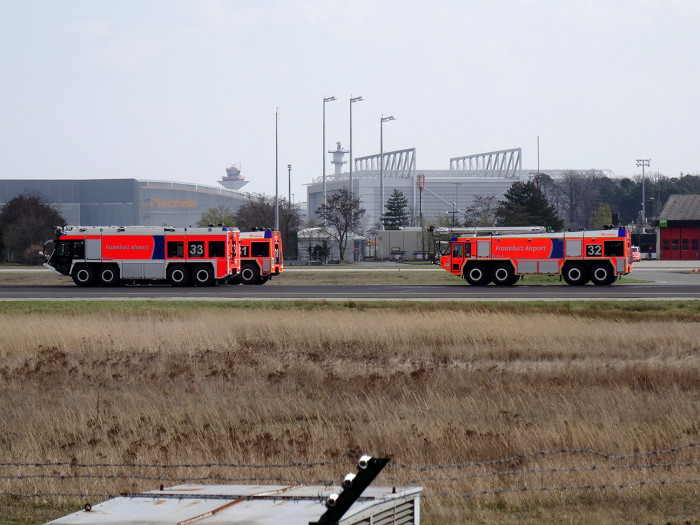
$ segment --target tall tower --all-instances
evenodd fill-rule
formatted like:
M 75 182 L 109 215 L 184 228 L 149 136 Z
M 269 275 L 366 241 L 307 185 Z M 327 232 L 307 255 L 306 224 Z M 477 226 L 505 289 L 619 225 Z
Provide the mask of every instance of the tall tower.
M 328 153 L 332 153 L 333 157 L 331 163 L 335 166 L 335 170 L 334 175 L 338 176 L 342 174 L 342 166 L 348 162 L 344 158 L 347 151 L 342 149 L 340 142 L 336 142 L 337 146 L 336 150 L 329 150 Z

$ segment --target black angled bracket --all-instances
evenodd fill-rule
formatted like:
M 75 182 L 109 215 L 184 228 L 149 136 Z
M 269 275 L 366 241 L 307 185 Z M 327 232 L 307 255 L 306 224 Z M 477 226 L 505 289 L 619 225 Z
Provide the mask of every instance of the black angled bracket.
M 309 523 L 309 525 L 338 525 L 340 520 L 347 511 L 363 492 L 372 482 L 383 468 L 387 465 L 390 460 L 389 458 L 376 458 L 367 456 L 363 456 L 358 463 L 358 471 L 356 475 L 349 474 L 343 482 L 344 490 L 338 495 L 332 494 L 326 501 L 326 506 L 328 510 L 322 515 L 318 521 Z

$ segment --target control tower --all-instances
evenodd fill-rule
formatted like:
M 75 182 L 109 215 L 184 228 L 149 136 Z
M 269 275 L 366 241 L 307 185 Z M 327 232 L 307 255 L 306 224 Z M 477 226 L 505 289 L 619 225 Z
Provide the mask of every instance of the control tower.
M 342 166 L 348 162 L 343 158 L 348 152 L 347 150 L 343 150 L 340 142 L 336 142 L 337 146 L 336 150 L 329 150 L 328 153 L 332 153 L 333 157 L 331 163 L 334 165 L 335 169 L 334 175 L 338 176 L 342 174 Z

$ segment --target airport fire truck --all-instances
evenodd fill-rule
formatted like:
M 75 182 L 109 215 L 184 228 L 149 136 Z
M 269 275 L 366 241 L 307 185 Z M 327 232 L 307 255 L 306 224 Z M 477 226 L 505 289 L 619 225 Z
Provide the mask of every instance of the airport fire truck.
M 631 239 L 629 231 L 623 228 L 589 231 L 550 233 L 541 228 L 470 228 L 458 230 L 448 230 L 452 236 L 448 241 L 441 241 L 439 252 L 439 264 L 445 270 L 462 277 L 471 285 L 486 285 L 492 282 L 497 285 L 514 285 L 523 275 L 560 275 L 568 285 L 583 285 L 591 281 L 597 285 L 613 284 L 618 277 L 630 273 L 632 266 Z M 447 233 L 442 229 L 433 229 L 437 233 Z
M 134 226 L 122 227 L 90 227 L 75 226 L 57 229 L 55 239 L 47 242 L 43 253 L 46 258 L 45 265 L 62 274 L 71 276 L 76 285 L 83 287 L 96 285 L 107 286 L 116 286 L 124 282 L 152 282 L 165 281 L 174 286 L 211 286 L 218 283 L 225 283 L 233 276 L 237 275 L 241 267 L 239 245 L 241 232 L 223 227 L 193 228 L 147 227 Z
M 278 231 L 263 230 L 265 231 L 241 232 L 240 237 L 240 254 L 241 260 L 240 271 L 229 282 L 233 284 L 241 283 L 245 285 L 266 283 L 272 276 L 279 275 L 283 269 L 283 258 L 281 237 Z

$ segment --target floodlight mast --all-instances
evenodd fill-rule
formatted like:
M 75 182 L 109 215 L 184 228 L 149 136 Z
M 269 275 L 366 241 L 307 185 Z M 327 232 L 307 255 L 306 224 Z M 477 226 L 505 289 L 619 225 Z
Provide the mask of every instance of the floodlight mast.
M 380 119 L 380 204 L 379 209 L 380 225 L 380 229 L 384 231 L 384 224 L 382 218 L 384 207 L 384 192 L 383 169 L 384 162 L 383 161 L 383 126 L 384 122 L 395 120 L 395 116 L 390 116 L 384 117 L 383 115 Z
M 322 136 L 323 144 L 323 162 L 322 160 L 323 168 L 322 174 L 323 190 L 323 205 L 327 204 L 326 177 L 326 164 L 325 125 L 325 116 L 326 112 L 325 107 L 327 102 L 331 102 L 337 99 L 333 96 L 327 97 L 323 96 L 323 132 Z
M 350 147 L 349 174 L 349 178 L 350 194 L 353 195 L 353 183 L 352 176 L 353 162 L 352 158 L 353 154 L 353 145 L 352 122 L 352 104 L 358 102 L 363 101 L 363 96 L 354 97 L 353 98 L 351 94 L 349 108 L 349 139 Z
M 650 166 L 650 159 L 636 159 L 636 167 L 642 167 L 642 213 L 643 225 L 646 225 L 645 200 L 645 173 L 644 168 Z

